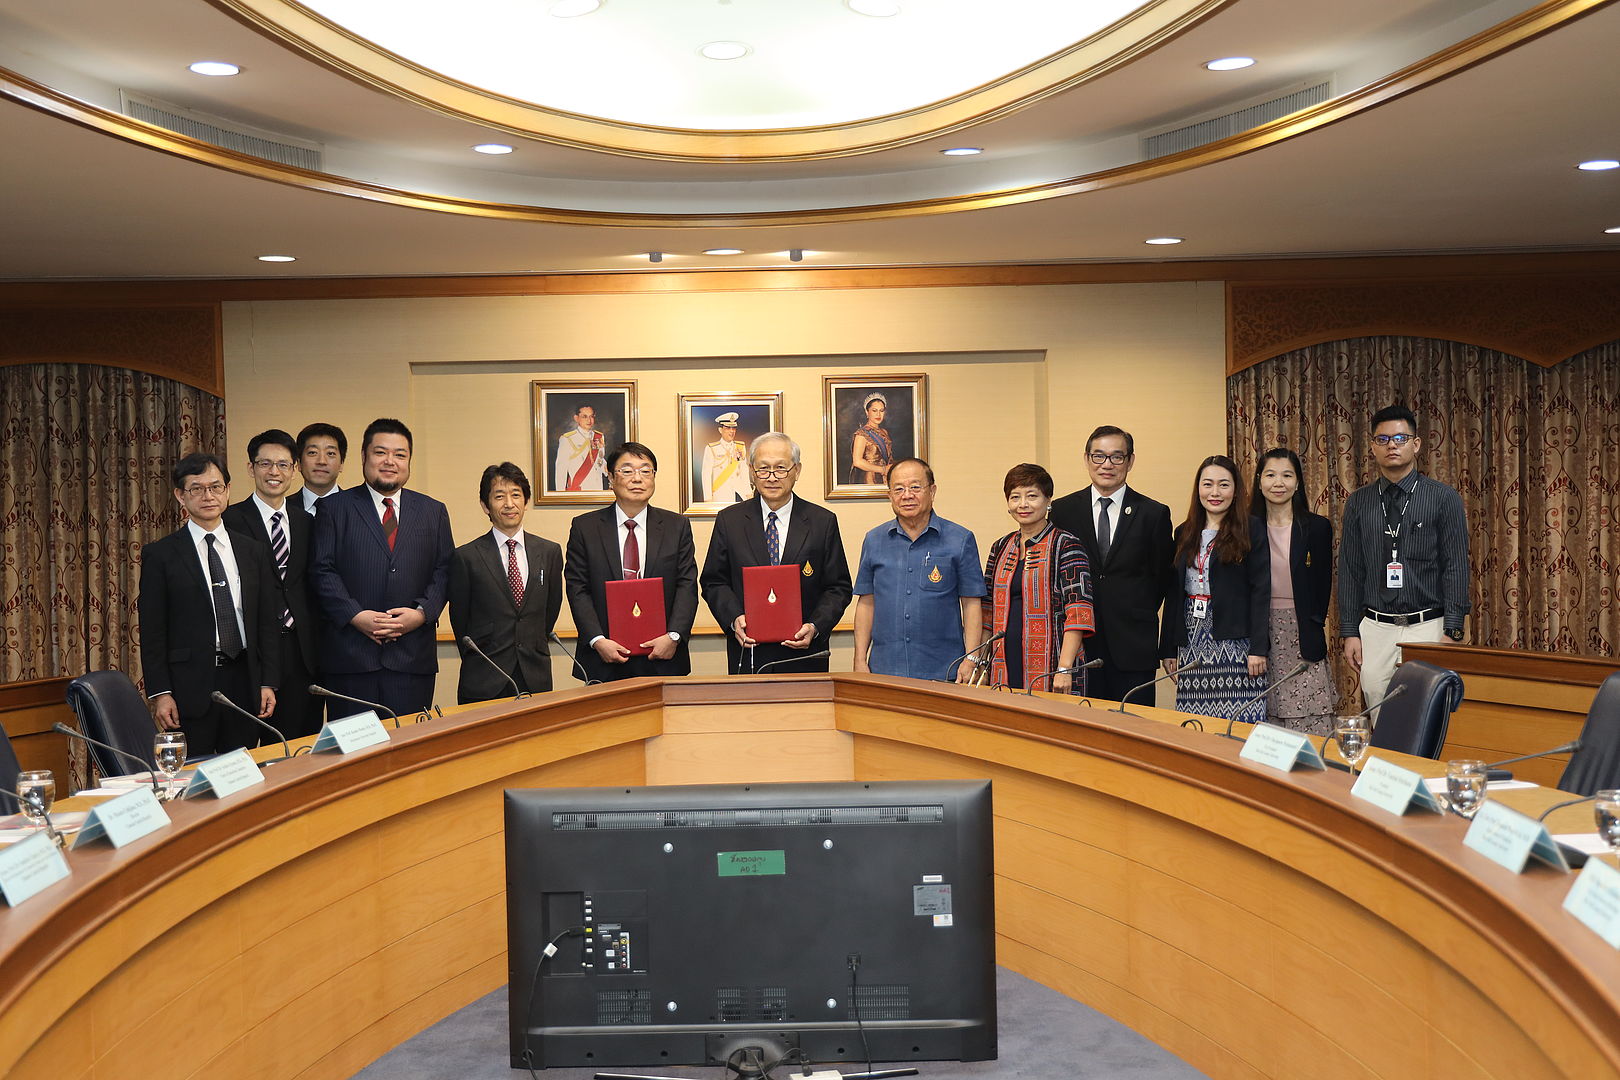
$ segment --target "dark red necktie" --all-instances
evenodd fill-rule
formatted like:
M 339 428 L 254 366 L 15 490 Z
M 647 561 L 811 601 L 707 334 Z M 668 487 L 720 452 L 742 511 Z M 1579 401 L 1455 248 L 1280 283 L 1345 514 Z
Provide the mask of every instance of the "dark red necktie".
M 393 499 L 384 497 L 383 502 L 385 508 L 381 523 L 382 529 L 390 551 L 394 550 L 397 537 L 397 521 L 393 505 Z
M 508 551 L 508 559 L 507 574 L 511 590 L 516 606 L 521 607 L 524 599 L 524 586 L 519 566 L 516 559 L 517 540 L 509 538 L 505 541 Z
M 625 521 L 625 528 L 627 532 L 623 550 L 623 575 L 625 579 L 635 579 L 641 577 L 641 561 L 638 540 L 635 531 L 636 525 L 635 521 Z

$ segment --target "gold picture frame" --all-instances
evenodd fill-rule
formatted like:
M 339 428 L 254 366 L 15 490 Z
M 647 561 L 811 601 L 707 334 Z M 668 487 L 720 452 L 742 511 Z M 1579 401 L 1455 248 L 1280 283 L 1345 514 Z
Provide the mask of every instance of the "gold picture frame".
M 909 457 L 927 458 L 927 376 L 923 373 L 867 373 L 823 376 L 824 458 L 825 497 L 830 500 L 882 499 L 887 497 L 886 470 L 895 461 Z M 882 404 L 876 429 L 871 431 L 869 406 L 877 397 Z M 857 453 L 870 462 L 884 461 L 881 471 L 858 469 Z
M 618 446 L 637 439 L 638 418 L 636 381 L 564 380 L 560 381 L 534 380 L 531 385 L 535 473 L 532 486 L 535 505 L 595 505 L 613 502 L 605 464 L 607 455 Z M 588 407 L 595 432 L 601 435 L 593 457 L 587 453 L 575 418 Z
M 782 392 L 748 393 L 727 391 L 678 394 L 681 511 L 689 517 L 712 517 L 727 505 L 753 497 L 752 480 L 746 461 L 747 446 L 757 436 L 783 429 Z M 734 448 L 728 455 L 715 448 L 725 442 L 717 417 L 737 412 L 737 430 L 733 442 L 742 455 L 739 459 Z

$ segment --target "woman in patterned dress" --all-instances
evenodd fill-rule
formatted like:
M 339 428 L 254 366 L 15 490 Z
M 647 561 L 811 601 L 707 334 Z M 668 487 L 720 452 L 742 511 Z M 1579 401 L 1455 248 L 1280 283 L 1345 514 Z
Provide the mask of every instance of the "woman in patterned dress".
M 851 457 L 850 484 L 882 484 L 886 482 L 888 469 L 894 462 L 893 441 L 883 425 L 888 400 L 881 392 L 872 392 L 864 399 L 863 406 L 867 419 L 864 425 L 856 429 L 853 436 Z
M 1005 639 L 991 647 L 990 685 L 1039 690 L 1045 684 L 1056 693 L 1083 694 L 1085 681 L 1065 671 L 1084 663 L 1083 637 L 1095 630 L 1088 561 L 1081 540 L 1047 521 L 1054 488 L 1052 478 L 1042 466 L 1027 463 L 1014 466 L 1003 480 L 1008 513 L 1019 527 L 990 546 L 985 572 L 990 588 L 990 603 L 981 606 L 985 637 L 1005 631 Z
M 1244 722 L 1262 722 L 1267 714 L 1264 701 L 1249 701 L 1264 691 L 1269 643 L 1270 565 L 1264 525 L 1249 515 L 1246 490 L 1239 484 L 1237 465 L 1223 454 L 1204 459 L 1197 472 L 1187 519 L 1179 526 L 1162 619 L 1160 654 L 1169 675 L 1196 661 L 1198 666 L 1177 677 L 1176 708 L 1180 711 Z

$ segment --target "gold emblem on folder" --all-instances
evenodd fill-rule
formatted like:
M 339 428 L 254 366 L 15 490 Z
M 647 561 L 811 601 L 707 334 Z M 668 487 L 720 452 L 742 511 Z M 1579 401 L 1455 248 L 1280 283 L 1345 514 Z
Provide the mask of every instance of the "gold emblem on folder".
M 937 565 L 933 567 L 933 568 L 927 578 L 930 582 L 937 583 L 943 580 Z
M 767 603 L 773 604 L 777 602 L 777 598 L 773 587 L 769 592 L 767 598 Z
M 632 610 L 632 617 L 640 618 L 642 613 L 638 603 L 634 603 Z
M 802 575 L 807 578 L 813 576 L 813 570 L 810 563 L 807 561 L 803 566 Z

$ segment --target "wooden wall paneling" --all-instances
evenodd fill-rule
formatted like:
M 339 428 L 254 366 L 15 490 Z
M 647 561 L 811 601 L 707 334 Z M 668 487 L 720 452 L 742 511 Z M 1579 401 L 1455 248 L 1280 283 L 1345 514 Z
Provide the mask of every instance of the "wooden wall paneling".
M 0 365 L 44 363 L 82 363 L 132 369 L 171 378 L 223 398 L 224 387 L 221 309 L 217 300 L 177 299 L 158 303 L 123 304 L 99 302 L 77 305 L 25 307 L 0 304 Z
M 4 684 L 0 684 L 0 726 L 10 739 L 22 769 L 50 769 L 58 779 L 58 793 L 65 797 L 70 770 L 67 740 L 52 731 L 52 726 L 59 721 L 77 729 L 76 717 L 66 702 L 67 677 L 59 677 Z
M 844 781 L 853 778 L 852 737 L 834 729 L 834 711 L 830 701 L 798 704 L 756 703 L 733 705 L 665 706 L 664 733 L 646 742 L 647 781 L 652 785 L 732 782 L 741 775 L 764 782 Z

